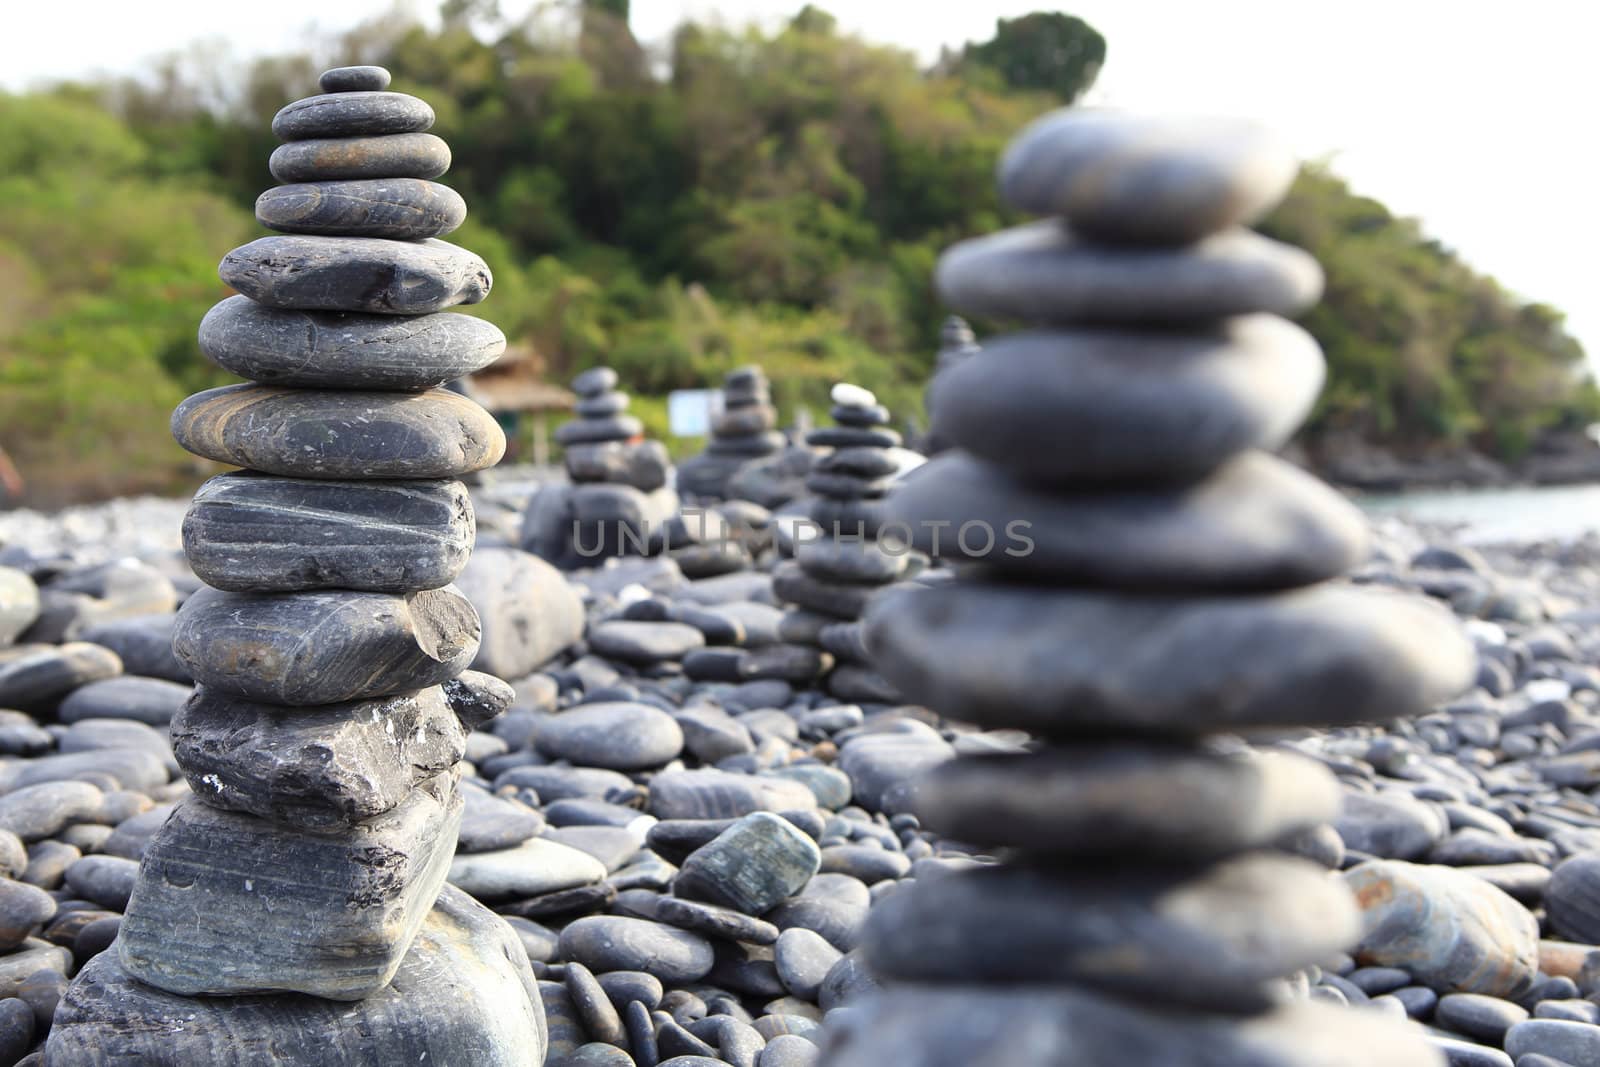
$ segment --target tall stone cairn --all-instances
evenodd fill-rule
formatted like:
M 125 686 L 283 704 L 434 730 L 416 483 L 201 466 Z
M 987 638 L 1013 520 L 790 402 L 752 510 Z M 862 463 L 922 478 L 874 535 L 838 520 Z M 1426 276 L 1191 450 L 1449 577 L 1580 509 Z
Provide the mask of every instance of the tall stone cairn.
M 797 530 L 795 559 L 777 565 L 773 575 L 775 595 L 796 607 L 783 618 L 779 635 L 786 640 L 819 646 L 834 660 L 825 684 L 835 698 L 847 702 L 900 703 L 899 693 L 871 667 L 862 639 L 861 617 L 873 597 L 906 573 L 913 553 L 909 544 L 898 542 L 880 544 L 881 505 L 900 466 L 893 452 L 900 438 L 890 427 L 890 413 L 870 391 L 844 382 L 832 388 L 834 425 L 807 434 L 807 444 L 821 450 L 805 482 L 814 497 L 810 510 L 814 526 Z
M 556 441 L 564 447 L 564 465 L 573 483 L 599 482 L 624 484 L 649 493 L 668 484 L 671 465 L 665 446 L 658 441 L 645 439 L 643 422 L 628 413 L 632 398 L 618 389 L 619 379 L 614 369 L 596 366 L 579 374 L 571 384 L 578 398 L 575 408 L 577 417 L 557 430 Z
M 1255 126 L 1064 111 L 1035 122 L 1006 152 L 998 176 L 1005 201 L 1046 220 L 951 247 L 940 261 L 937 287 L 958 312 L 1031 324 L 949 368 L 935 385 L 935 429 L 956 445 L 889 499 L 893 516 L 920 529 L 942 522 L 944 556 L 972 561 L 951 583 L 888 591 L 868 609 L 865 640 L 880 670 L 912 700 L 983 728 L 1020 728 L 1041 739 L 1027 754 L 957 757 L 924 777 L 915 804 L 925 829 L 1005 856 L 1001 864 L 919 880 L 875 906 L 862 937 L 865 961 L 889 988 L 872 1011 L 838 1028 L 822 1061 L 832 1067 L 1028 1064 L 1032 1067 L 1422 1067 L 1441 1063 L 1417 1030 L 1375 1015 L 1291 1000 L 1287 978 L 1333 957 L 1359 939 L 1359 910 L 1335 875 L 1273 847 L 1336 816 L 1341 794 L 1324 768 L 1282 752 L 1249 750 L 1226 734 L 1381 721 L 1417 715 L 1468 686 L 1474 676 L 1473 650 L 1445 611 L 1421 599 L 1335 581 L 1365 556 L 1364 520 L 1338 494 L 1272 455 L 1308 413 L 1325 371 L 1316 343 L 1287 319 L 1318 299 L 1322 275 L 1309 256 L 1243 229 L 1280 199 L 1296 172 L 1295 159 Z
M 717 500 L 728 496 L 730 479 L 746 464 L 770 458 L 783 451 L 787 443 L 783 434 L 777 430 L 777 411 L 771 402 L 769 382 L 760 367 L 751 365 L 727 373 L 722 388 L 724 410 L 714 417 L 711 428 L 711 438 L 704 453 L 680 465 L 678 476 L 679 489 L 687 496 Z
M 57 1013 L 46 1062 L 64 1064 L 542 1063 L 546 1030 L 525 954 L 504 921 L 445 884 L 463 807 L 456 785 L 467 733 L 510 704 L 511 689 L 493 677 L 464 672 L 480 645 L 476 611 L 450 583 L 466 564 L 475 538 L 472 506 L 459 477 L 494 465 L 505 451 L 503 434 L 485 410 L 439 385 L 491 363 L 506 341 L 492 324 L 444 310 L 484 299 L 492 278 L 479 256 L 437 239 L 462 223 L 466 206 L 454 191 L 433 181 L 451 161 L 426 102 L 386 90 L 390 73 L 372 66 L 325 72 L 321 94 L 286 106 L 272 122 L 282 144 L 269 165 L 282 184 L 257 199 L 257 220 L 277 232 L 228 253 L 219 275 L 240 293 L 216 305 L 200 325 L 200 348 L 217 364 L 251 381 L 190 396 L 172 416 L 173 435 L 191 453 L 247 469 L 213 478 L 198 493 L 182 527 L 188 560 L 207 587 L 183 604 L 172 646 L 199 686 L 170 726 L 175 755 L 193 791 L 149 842 L 115 947 L 85 966 Z

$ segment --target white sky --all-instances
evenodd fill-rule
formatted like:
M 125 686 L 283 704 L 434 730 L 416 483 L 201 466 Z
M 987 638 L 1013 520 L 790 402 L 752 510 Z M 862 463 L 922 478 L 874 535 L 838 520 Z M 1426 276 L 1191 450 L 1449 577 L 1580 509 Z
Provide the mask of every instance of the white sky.
M 1085 18 L 1109 38 L 1109 57 L 1091 101 L 1139 109 L 1239 115 L 1258 118 L 1285 133 L 1306 157 L 1328 156 L 1357 190 L 1382 200 L 1398 213 L 1420 217 L 1428 230 L 1517 293 L 1561 307 L 1596 363 L 1600 363 L 1600 309 L 1591 260 L 1600 250 L 1600 189 L 1595 110 L 1600 103 L 1600 67 L 1593 50 L 1600 33 L 1600 5 L 1590 0 L 1340 0 L 1077 0 L 1060 8 Z M 219 41 L 240 56 L 289 50 L 393 7 L 390 0 L 272 0 L 268 5 L 194 0 L 72 0 L 56 5 L 0 0 L 0 86 L 11 89 L 99 70 L 131 71 L 158 54 L 204 39 Z M 845 28 L 934 57 L 942 45 L 990 37 L 995 19 L 1051 7 L 1049 0 L 823 0 Z M 774 20 L 796 12 L 804 0 L 633 0 L 633 26 L 641 41 L 661 40 L 684 16 Z M 526 7 L 529 0 L 502 0 L 510 11 Z M 435 10 L 433 0 L 411 0 L 420 11 Z

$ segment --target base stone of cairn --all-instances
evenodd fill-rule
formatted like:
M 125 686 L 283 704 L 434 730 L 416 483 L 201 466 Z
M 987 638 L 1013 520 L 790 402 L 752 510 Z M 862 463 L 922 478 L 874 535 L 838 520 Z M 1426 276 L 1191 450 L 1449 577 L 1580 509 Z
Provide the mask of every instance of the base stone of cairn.
M 941 586 L 893 589 L 874 600 L 865 617 L 866 645 L 880 671 L 911 700 L 985 728 L 1023 728 L 1044 740 L 1030 753 L 959 756 L 922 776 L 913 803 L 925 829 L 1005 856 L 1001 864 L 917 881 L 874 907 L 862 934 L 863 959 L 889 990 L 824 1042 L 827 1067 L 999 1067 L 1424 1067 L 1441 1063 L 1418 1029 L 1372 1015 L 1291 1000 L 1292 977 L 1350 947 L 1361 931 L 1354 899 L 1331 871 L 1275 848 L 1339 814 L 1339 790 L 1326 769 L 1286 753 L 1256 753 L 1224 732 L 1383 721 L 1420 714 L 1470 685 L 1474 652 L 1448 613 L 1428 602 L 1336 581 L 1365 556 L 1365 524 L 1336 493 L 1272 456 L 1308 412 L 1324 375 L 1316 344 L 1283 318 L 1316 301 L 1321 273 L 1307 255 L 1243 228 L 1280 198 L 1295 174 L 1295 160 L 1256 127 L 1064 111 L 1035 123 L 1008 150 L 999 169 L 1003 198 L 1048 220 L 954 246 L 943 255 L 936 279 L 944 300 L 966 314 L 1033 324 L 947 367 L 934 386 L 933 429 L 954 444 L 888 500 L 888 512 L 924 541 L 934 520 L 945 524 L 944 557 L 971 561 Z
M 771 402 L 769 382 L 760 367 L 746 366 L 726 374 L 722 389 L 724 410 L 713 418 L 710 440 L 704 453 L 681 464 L 678 470 L 678 488 L 686 498 L 704 500 L 722 500 L 732 496 L 730 481 L 744 469 L 764 465 L 787 451 L 787 440 L 777 429 L 777 412 Z M 771 501 L 753 496 L 742 496 L 765 506 L 772 506 Z
M 900 436 L 888 426 L 891 416 L 870 391 L 843 382 L 832 389 L 834 426 L 811 431 L 806 442 L 819 450 L 805 484 L 813 497 L 806 510 L 812 524 L 795 527 L 795 559 L 778 564 L 773 573 L 774 594 L 792 607 L 780 624 L 780 636 L 786 641 L 817 646 L 827 654 L 818 667 L 827 672 L 826 687 L 835 698 L 845 702 L 900 703 L 898 690 L 872 667 L 862 640 L 860 619 L 872 597 L 906 575 L 915 554 L 907 537 L 879 539 L 884 519 L 883 502 L 902 464 L 891 450 L 899 446 Z
M 247 469 L 211 479 L 197 495 L 182 529 L 194 572 L 211 586 L 188 598 L 173 628 L 173 654 L 199 684 L 171 725 L 174 753 L 193 792 L 150 839 L 115 945 L 86 966 L 64 996 L 45 1050 L 46 1064 L 542 1064 L 546 1030 L 526 952 L 505 922 L 445 885 L 463 809 L 457 783 L 468 731 L 510 705 L 509 686 L 466 670 L 480 647 L 480 619 L 451 583 L 467 563 L 475 534 L 471 503 L 459 479 L 498 462 L 505 440 L 488 412 L 440 385 L 493 361 L 506 342 L 493 325 L 444 310 L 483 299 L 492 281 L 475 254 L 437 239 L 462 223 L 466 205 L 435 179 L 450 162 L 426 102 L 388 89 L 388 72 L 367 66 L 327 72 L 322 94 L 284 107 L 272 126 L 284 143 L 270 163 L 281 185 L 257 199 L 257 220 L 279 232 L 228 253 L 219 274 L 241 294 L 219 303 L 201 324 L 201 349 L 219 365 L 252 380 L 189 397 L 172 417 L 176 440 L 201 457 Z
M 668 485 L 672 469 L 665 447 L 658 441 L 643 439 L 643 422 L 628 413 L 630 397 L 617 389 L 618 377 L 613 369 L 598 366 L 580 374 L 571 385 L 578 398 L 575 418 L 557 430 L 555 437 L 565 450 L 565 466 L 571 485 L 545 487 L 534 495 L 524 516 L 522 547 L 562 568 L 596 566 L 609 557 L 656 552 L 661 532 L 678 510 L 678 497 Z

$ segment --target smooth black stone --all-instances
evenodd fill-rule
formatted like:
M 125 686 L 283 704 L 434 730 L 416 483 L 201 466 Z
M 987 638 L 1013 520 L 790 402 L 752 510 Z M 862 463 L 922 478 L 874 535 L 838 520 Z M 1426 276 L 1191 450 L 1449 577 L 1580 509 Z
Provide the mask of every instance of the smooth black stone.
M 1292 858 L 1261 854 L 1236 858 L 1187 879 L 1177 872 L 1046 873 L 998 866 L 922 881 L 878 903 L 867 920 L 862 947 L 872 971 L 885 979 L 1011 983 L 1064 983 L 1160 1003 L 1223 1011 L 1258 1011 L 1272 1004 L 1268 981 L 1323 959 L 1359 937 L 1361 920 L 1352 896 L 1321 869 Z
M 1086 241 L 1055 220 L 1048 220 L 957 243 L 942 253 L 935 280 L 945 304 L 975 316 L 1057 324 L 1103 322 L 1187 322 L 1260 312 L 1292 317 L 1314 304 L 1321 295 L 1323 274 L 1315 259 L 1301 250 L 1238 228 L 1180 248 L 1130 247 Z
M 282 235 L 261 238 L 228 252 L 218 268 L 221 279 L 250 299 L 276 308 L 406 315 L 422 315 L 484 300 L 492 286 L 492 275 L 483 260 L 470 251 L 440 240 L 399 241 L 370 237 Z
M 280 145 L 269 158 L 269 168 L 274 178 L 285 183 L 314 181 L 400 178 L 430 179 L 439 177 L 447 171 L 452 159 L 449 147 L 442 139 L 430 133 L 407 133 L 383 136 L 300 140 Z
M 111 620 L 84 627 L 81 634 L 82 640 L 109 649 L 122 661 L 123 669 L 130 675 L 168 680 L 188 684 L 193 678 L 171 653 L 171 641 L 176 615 L 163 613 Z
M 239 592 L 286 592 L 331 589 L 400 593 L 437 589 L 449 584 L 468 563 L 475 535 L 474 514 L 466 487 L 457 481 L 357 482 L 278 478 L 237 472 L 212 478 L 199 489 L 183 521 L 184 550 L 195 575 L 213 588 Z
M 1233 226 L 1249 224 L 1282 198 L 1298 171 L 1298 161 L 1280 140 L 1256 123 L 1234 119 L 1179 116 L 1134 116 L 1107 110 L 1073 108 L 1056 110 L 1035 121 L 1009 144 L 999 166 L 1001 198 L 1031 215 L 1061 215 L 1082 233 L 1109 243 L 1186 244 Z
M 405 94 L 381 91 L 340 91 L 303 99 L 284 106 L 272 120 L 272 131 L 282 142 L 320 138 L 341 138 L 421 132 L 433 126 L 435 116 L 432 108 L 422 100 Z
M 735 910 L 671 896 L 663 896 L 657 903 L 654 914 L 657 921 L 723 940 L 765 945 L 775 943 L 779 937 L 779 930 L 770 923 Z
M 961 721 L 1057 734 L 1114 730 L 1193 734 L 1243 726 L 1337 725 L 1412 717 L 1467 688 L 1475 672 L 1476 654 L 1448 611 L 1422 599 L 1381 590 L 1327 586 L 1261 596 L 1189 598 L 1026 588 L 978 582 L 960 582 L 914 589 L 891 587 L 874 602 L 864 621 L 875 666 L 910 698 Z
M 463 783 L 460 790 L 465 805 L 457 847 L 458 854 L 471 854 L 511 849 L 541 834 L 547 826 L 545 817 L 538 811 L 511 799 L 494 795 L 471 783 Z
M 713 455 L 740 456 L 766 456 L 783 450 L 787 445 L 787 439 L 781 432 L 775 431 L 740 435 L 732 435 L 713 438 L 707 445 L 707 452 Z
M 318 705 L 414 691 L 449 681 L 468 667 L 478 650 L 479 620 L 469 601 L 452 587 L 402 596 L 344 591 L 279 594 L 230 593 L 206 589 L 189 598 L 180 612 L 174 636 L 174 652 L 202 684 L 244 699 L 295 706 Z
M 593 916 L 575 920 L 564 928 L 559 939 L 563 959 L 578 961 L 598 973 L 614 970 L 643 971 L 672 986 L 698 981 L 710 971 L 715 959 L 711 945 L 697 934 L 647 920 L 616 916 Z
M 576 415 L 582 418 L 604 418 L 625 413 L 629 409 L 630 399 L 626 393 L 612 390 L 588 396 L 580 396 L 573 409 Z
M 1378 1015 L 1313 1004 L 1296 1004 L 1248 1018 L 1163 1011 L 1159 1006 L 1126 1001 L 1066 987 L 1006 987 L 931 984 L 902 986 L 880 995 L 873 1010 L 831 1021 L 821 1046 L 827 1067 L 882 1067 L 915 1064 L 919 1067 L 1119 1067 L 1130 1064 L 1169 1067 L 1437 1067 L 1440 1062 L 1419 1030 Z
M 563 445 L 628 440 L 642 435 L 644 431 L 643 423 L 632 415 L 617 415 L 604 418 L 584 418 L 571 420 L 558 428 L 553 435 L 557 444 Z
M 235 385 L 213 389 L 188 397 L 172 415 L 172 436 L 187 450 L 205 458 L 279 476 L 339 480 L 451 478 L 494 466 L 505 452 L 505 437 L 497 422 L 475 402 L 442 388 L 416 395 L 369 392 L 324 392 L 255 385 Z
M 591 971 L 580 963 L 574 961 L 566 963 L 563 977 L 571 1002 L 587 1033 L 593 1040 L 614 1045 L 624 1045 L 626 1041 L 625 1030 L 620 1015 Z
M 580 397 L 593 397 L 615 390 L 620 380 L 615 370 L 605 366 L 596 366 L 583 371 L 572 380 L 571 387 Z
M 792 809 L 811 809 L 815 807 L 815 796 L 800 783 L 774 777 L 734 773 L 711 768 L 693 770 L 667 771 L 656 775 L 649 782 L 649 812 L 662 820 L 738 818 L 759 811 L 786 811 Z
M 713 435 L 720 437 L 759 434 L 774 430 L 777 423 L 777 411 L 767 403 L 752 403 L 727 408 L 713 418 L 711 428 Z
M 72 691 L 57 708 L 57 718 L 64 723 L 73 723 L 88 719 L 119 719 L 159 726 L 169 722 L 192 692 L 190 685 L 160 679 L 124 675 L 85 684 Z
M 655 707 L 644 703 L 604 702 L 583 705 L 543 718 L 534 729 L 534 745 L 542 753 L 552 758 L 568 760 L 583 766 L 620 770 L 634 770 L 661 766 L 676 757 L 683 750 L 683 732 L 671 715 Z
M 846 620 L 859 618 L 880 588 L 877 584 L 856 584 L 820 579 L 806 572 L 798 562 L 784 561 L 773 570 L 773 592 L 782 601 L 798 605 L 808 610 Z
M 820 853 L 815 843 L 789 821 L 764 810 L 743 817 L 683 860 L 673 892 L 686 898 L 709 901 L 749 915 L 761 915 L 800 890 L 820 868 Z
M 1019 847 L 1036 853 L 1066 856 L 1138 855 L 1154 859 L 1213 859 L 1251 849 L 1268 847 L 1286 835 L 1325 823 L 1339 815 L 1342 794 L 1332 774 L 1308 759 L 1279 753 L 1225 753 L 1173 745 L 1102 742 L 1016 755 L 970 757 L 944 762 L 926 773 L 915 807 L 924 827 L 952 839 L 981 845 Z
M 835 449 L 819 457 L 814 461 L 812 470 L 822 472 L 850 474 L 865 478 L 875 478 L 894 474 L 900 468 L 893 455 L 886 449 L 856 446 Z
M 860 428 L 867 428 L 890 425 L 891 415 L 887 408 L 879 403 L 866 407 L 836 404 L 830 408 L 830 416 L 841 426 Z
M 369 91 L 382 91 L 387 89 L 391 81 L 391 74 L 386 68 L 374 65 L 355 65 L 328 69 L 319 78 L 319 87 L 326 93 Z
M 544 1061 L 547 1028 L 526 954 L 504 922 L 461 892 L 445 886 L 390 984 L 355 1004 L 299 995 L 243 996 L 193 999 L 164 992 L 135 980 L 122 966 L 115 951 L 100 953 L 86 966 L 58 1008 L 46 1051 L 50 1063 L 88 1067 L 184 1067 L 224 1063 L 238 1067 L 281 1067 L 286 1064 L 314 1064 L 324 1067 L 369 1067 L 376 1064 L 469 1064 L 473 1067 L 519 1067 Z
M 844 448 L 893 448 L 901 445 L 902 439 L 898 432 L 884 427 L 871 428 L 842 426 L 817 428 L 806 435 L 806 444 L 817 447 Z
M 1230 461 L 1202 481 L 1185 486 L 1069 491 L 1036 489 L 1014 479 L 1002 469 L 959 451 L 934 458 L 907 481 L 890 502 L 888 531 L 908 532 L 915 547 L 941 558 L 983 561 L 996 572 L 1074 584 L 1151 590 L 1210 589 L 1233 591 L 1300 587 L 1337 576 L 1361 564 L 1368 552 L 1368 521 L 1346 498 L 1297 468 L 1265 453 L 1248 452 Z
M 640 1001 L 635 1000 L 628 1003 L 622 1011 L 630 1049 L 637 1067 L 656 1067 L 659 1063 L 659 1052 L 655 1037 L 655 1027 L 650 1015 L 650 1008 Z
M 795 556 L 803 570 L 816 577 L 844 582 L 879 584 L 890 582 L 905 574 L 911 553 L 903 546 L 882 544 L 870 541 L 823 539 L 798 543 Z
M 1585 944 L 1600 944 L 1600 854 L 1588 852 L 1571 856 L 1557 865 L 1544 893 L 1544 903 L 1552 927 L 1559 936 Z
M 1270 315 L 1249 315 L 1178 331 L 1085 328 L 1011 335 L 988 342 L 981 353 L 946 370 L 934 382 L 930 399 L 934 432 L 1025 480 L 1050 484 L 1138 480 L 1174 482 L 1202 477 L 1236 454 L 1251 448 L 1273 450 L 1283 444 L 1304 419 L 1324 381 L 1325 365 L 1315 341 L 1299 327 Z
M 629 1003 L 636 1001 L 642 1003 L 647 1010 L 653 1010 L 659 1005 L 664 994 L 664 988 L 660 980 L 644 972 L 623 970 L 610 972 L 597 976 L 599 983 L 618 1011 L 624 1011 Z
M 428 180 L 407 178 L 381 178 L 375 179 L 297 183 L 274 187 L 259 194 L 255 206 L 256 219 L 264 227 L 286 233 L 334 236 L 418 240 L 444 236 L 458 228 L 466 218 L 466 203 L 453 189 Z
M 308 708 L 293 708 L 241 701 L 202 687 L 171 723 L 173 751 L 196 797 L 213 807 L 250 814 L 288 826 L 324 831 L 346 828 L 399 806 L 419 783 L 454 766 L 463 757 L 467 734 L 438 686 L 408 695 Z
M 340 1000 L 360 1000 L 379 991 L 392 980 L 448 873 L 462 805 L 449 775 L 441 775 L 422 784 L 397 808 L 359 826 L 330 835 L 309 834 L 249 816 L 216 810 L 192 798 L 180 805 L 149 843 L 118 941 L 122 966 L 141 982 L 182 995 L 233 995 L 258 992 L 298 992 Z
M 686 623 L 666 621 L 656 622 L 613 619 L 597 623 L 589 629 L 587 639 L 592 651 L 609 659 L 641 664 L 680 659 L 691 651 L 705 646 L 706 640 L 700 630 Z
M 70 642 L 61 645 L 25 644 L 0 649 L 0 708 L 30 708 L 50 704 L 84 684 L 122 674 L 122 665 L 115 653 L 98 645 L 82 642 Z
M 889 479 L 867 479 L 844 473 L 820 471 L 814 471 L 806 477 L 804 484 L 807 490 L 820 496 L 841 500 L 870 499 L 880 498 L 887 494 L 892 484 Z
M 485 320 L 464 314 L 446 313 L 406 317 L 272 308 L 239 295 L 215 304 L 202 321 L 199 333 L 200 350 L 213 362 L 239 376 L 262 383 L 305 388 L 422 391 L 462 377 L 491 364 L 503 353 L 507 342 L 499 329 Z

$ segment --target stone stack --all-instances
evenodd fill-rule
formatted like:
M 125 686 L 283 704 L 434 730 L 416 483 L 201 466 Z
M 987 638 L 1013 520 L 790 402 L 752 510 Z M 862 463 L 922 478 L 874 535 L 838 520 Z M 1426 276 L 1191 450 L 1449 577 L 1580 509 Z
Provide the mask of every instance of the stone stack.
M 923 778 L 915 804 L 925 829 L 1007 857 L 1004 863 L 917 881 L 873 909 L 861 945 L 868 965 L 890 988 L 871 1013 L 836 1029 L 829 1067 L 905 1065 L 1409 1067 L 1440 1063 L 1421 1035 L 1389 1020 L 1291 1000 L 1288 979 L 1335 957 L 1361 936 L 1357 906 L 1337 877 L 1276 847 L 1338 815 L 1341 793 L 1326 770 L 1281 751 L 1252 755 L 1226 733 L 1373 722 L 1420 714 L 1473 681 L 1474 651 L 1445 611 L 1420 598 L 1332 581 L 1365 557 L 1365 522 L 1337 493 L 1273 456 L 1309 411 L 1325 373 L 1315 342 L 1286 319 L 1318 298 L 1322 276 L 1309 256 L 1243 228 L 1280 199 L 1296 172 L 1292 156 L 1248 123 L 1160 121 L 1070 110 L 1041 119 L 1012 145 L 999 168 L 1002 197 L 1046 220 L 951 248 L 936 276 L 943 297 L 963 313 L 1034 324 L 948 369 L 935 386 L 935 427 L 960 449 L 933 461 L 889 500 L 895 520 L 944 534 L 942 556 L 970 561 L 950 583 L 887 592 L 866 615 L 866 642 L 880 670 L 912 700 L 982 728 L 1022 728 L 1043 740 L 1028 754 L 962 756 Z
M 953 314 L 943 324 L 941 330 L 940 348 L 936 359 L 935 376 L 975 354 L 980 350 L 973 332 L 966 320 Z M 931 430 L 923 435 L 919 448 L 924 455 L 931 456 L 947 450 L 951 446 L 937 435 Z M 932 383 L 930 383 L 924 406 L 931 419 L 933 410 Z
M 796 609 L 787 613 L 779 630 L 785 641 L 816 645 L 827 652 L 835 664 L 825 683 L 834 697 L 844 702 L 899 703 L 898 691 L 869 665 L 859 621 L 872 597 L 906 573 L 913 549 L 904 540 L 878 540 L 883 522 L 882 504 L 900 464 L 893 452 L 901 437 L 888 427 L 890 414 L 869 390 L 843 383 L 833 387 L 831 415 L 837 425 L 811 431 L 806 442 L 820 450 L 805 485 L 814 496 L 808 511 L 813 525 L 796 527 L 795 559 L 774 568 L 773 591 Z
M 724 409 L 712 419 L 711 438 L 704 453 L 681 465 L 678 482 L 680 490 L 688 497 L 720 501 L 728 496 L 730 479 L 746 464 L 769 459 L 784 451 L 787 443 L 783 434 L 777 430 L 777 411 L 771 402 L 769 382 L 759 366 L 746 366 L 726 374 L 722 390 Z
M 324 73 L 321 94 L 286 106 L 272 124 L 283 144 L 270 159 L 280 185 L 257 199 L 257 220 L 278 232 L 228 253 L 219 274 L 240 293 L 215 306 L 200 326 L 200 346 L 214 362 L 252 381 L 193 395 L 173 415 L 173 435 L 191 453 L 247 469 L 215 477 L 198 492 L 182 530 L 191 568 L 209 587 L 189 597 L 177 619 L 173 650 L 199 687 L 171 724 L 172 748 L 193 792 L 149 842 L 115 948 L 85 967 L 57 1014 L 48 1063 L 539 1063 L 545 1033 L 525 955 L 503 922 L 459 893 L 441 900 L 463 809 L 456 785 L 467 732 L 510 704 L 510 688 L 492 677 L 462 673 L 479 649 L 480 623 L 470 603 L 450 583 L 468 561 L 474 538 L 474 512 L 459 477 L 495 464 L 505 439 L 485 410 L 439 385 L 492 362 L 506 342 L 492 324 L 444 310 L 484 299 L 492 280 L 480 257 L 437 239 L 462 223 L 466 206 L 455 192 L 434 182 L 451 159 L 426 102 L 387 89 L 388 71 L 360 66 Z
M 555 440 L 565 448 L 565 465 L 572 484 L 545 487 L 533 496 L 523 520 L 522 547 L 562 568 L 592 567 L 618 556 L 652 554 L 662 550 L 668 522 L 679 512 L 676 492 L 667 485 L 672 468 L 664 445 L 643 438 L 643 422 L 628 413 L 629 396 L 617 389 L 618 377 L 609 367 L 597 367 L 581 373 L 571 384 L 579 398 L 576 418 L 558 429 Z
M 609 367 L 596 367 L 579 374 L 571 384 L 578 398 L 575 410 L 578 417 L 557 430 L 554 438 L 563 446 L 565 468 L 573 484 L 608 483 L 628 485 L 648 494 L 667 485 L 671 469 L 667 449 L 658 441 L 643 438 L 644 427 L 640 420 L 628 413 L 630 397 L 617 389 L 618 375 Z

